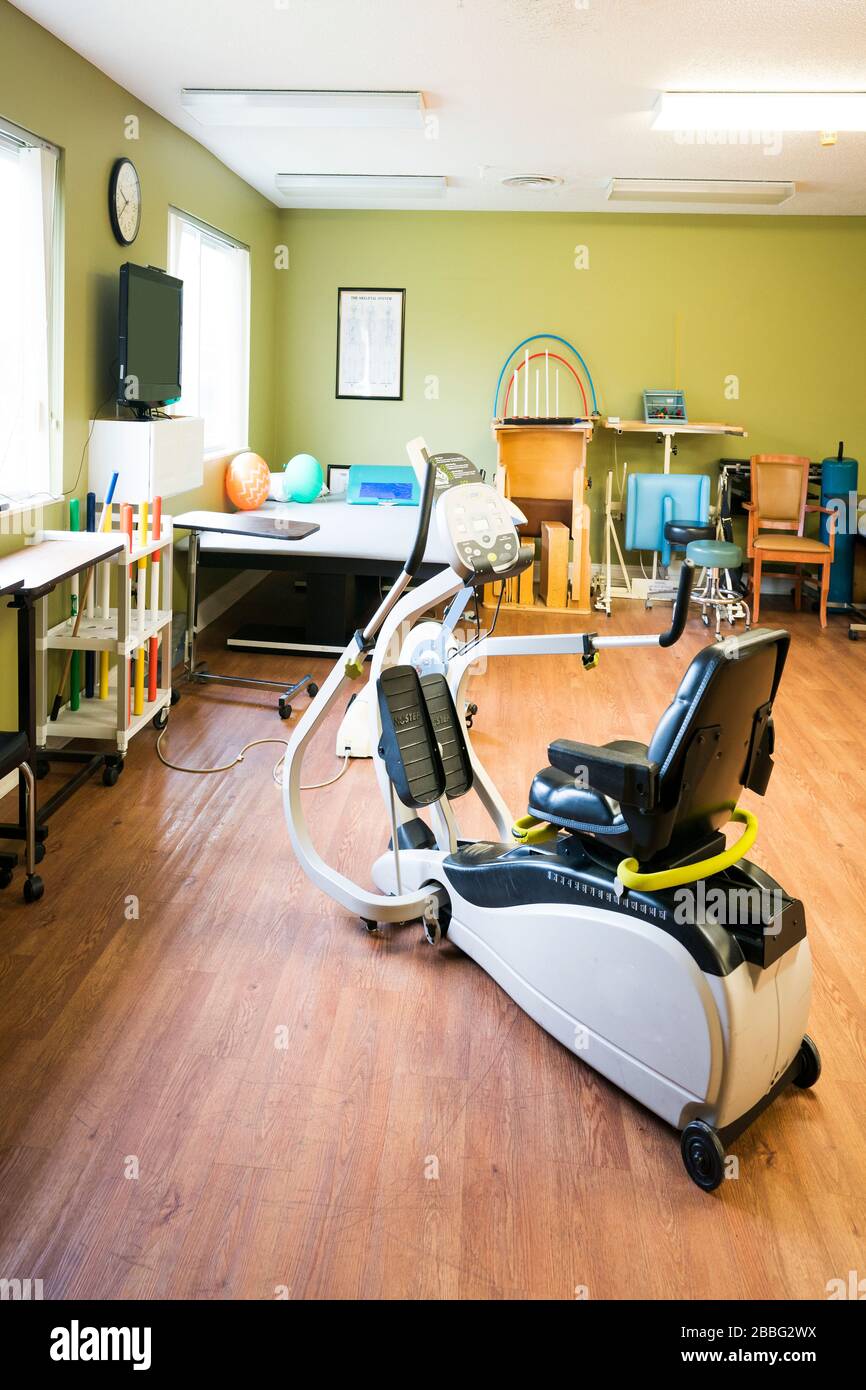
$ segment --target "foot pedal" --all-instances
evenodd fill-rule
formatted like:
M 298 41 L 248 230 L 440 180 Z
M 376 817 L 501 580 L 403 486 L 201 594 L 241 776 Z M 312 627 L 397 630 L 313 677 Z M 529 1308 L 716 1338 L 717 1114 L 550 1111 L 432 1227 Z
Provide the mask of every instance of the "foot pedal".
M 422 807 L 440 799 L 446 788 L 446 777 L 420 679 L 413 665 L 389 667 L 376 682 L 382 731 L 380 750 L 390 780 L 400 801 L 407 807 Z
M 445 776 L 445 793 L 449 800 L 455 799 L 467 793 L 473 785 L 473 772 L 461 721 L 445 676 L 440 673 L 434 673 L 421 678 L 420 683 L 432 726 Z

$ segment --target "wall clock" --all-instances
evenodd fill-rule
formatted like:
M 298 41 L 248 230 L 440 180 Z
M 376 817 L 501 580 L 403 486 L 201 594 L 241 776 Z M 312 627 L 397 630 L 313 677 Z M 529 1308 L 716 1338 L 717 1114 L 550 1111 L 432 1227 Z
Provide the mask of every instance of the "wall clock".
M 134 165 L 128 158 L 122 157 L 116 160 L 112 169 L 109 184 L 109 210 L 112 229 L 117 240 L 123 246 L 131 245 L 135 240 L 139 232 L 141 217 L 141 186 L 139 177 Z

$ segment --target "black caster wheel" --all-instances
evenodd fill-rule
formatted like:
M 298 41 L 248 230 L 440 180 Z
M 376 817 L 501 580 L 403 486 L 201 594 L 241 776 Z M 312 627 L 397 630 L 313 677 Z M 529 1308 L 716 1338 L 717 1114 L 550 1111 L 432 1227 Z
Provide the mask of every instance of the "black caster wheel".
M 33 769 L 37 780 L 42 780 L 47 776 L 50 770 L 50 764 L 48 760 L 43 758 L 37 758 L 34 769 Z
M 374 920 L 361 918 L 362 924 L 369 935 L 378 934 L 379 930 L 379 923 Z
M 280 699 L 278 706 L 279 717 L 283 720 L 288 720 L 292 714 L 292 706 L 283 699 Z
M 13 877 L 12 869 L 4 868 L 0 870 L 0 890 L 7 888 L 11 882 Z
M 46 852 L 46 848 L 44 843 L 40 841 L 37 841 L 35 847 L 35 862 L 40 863 L 44 860 Z
M 441 943 L 442 937 L 442 929 L 438 919 L 434 920 L 429 920 L 425 918 L 423 923 L 425 939 L 430 946 L 437 946 Z
M 171 705 L 173 707 L 179 703 L 182 697 L 179 689 L 172 687 L 171 696 Z
M 121 769 L 116 765 L 106 765 L 103 770 L 102 777 L 103 785 L 107 787 L 114 787 L 119 779 Z
M 848 636 L 849 640 L 857 642 L 859 639 L 859 633 L 849 629 Z
M 319 686 L 314 682 L 310 682 L 306 688 L 308 697 L 311 699 L 315 698 L 319 691 Z
M 684 1165 L 689 1176 L 702 1190 L 709 1192 L 715 1190 L 724 1179 L 725 1152 L 718 1135 L 713 1128 L 701 1120 L 695 1120 L 686 1126 L 681 1137 L 681 1151 Z
M 152 722 L 154 729 L 161 731 L 166 728 L 168 721 L 168 708 L 164 707 L 154 716 Z
M 40 900 L 44 894 L 44 883 L 40 876 L 34 874 L 28 877 L 25 881 L 23 892 L 24 898 L 26 903 L 31 904 Z
M 814 1042 L 808 1035 L 804 1035 L 799 1052 L 801 1066 L 798 1074 L 794 1079 L 794 1083 L 798 1088 L 807 1089 L 815 1085 L 821 1074 L 822 1066 L 819 1052 Z

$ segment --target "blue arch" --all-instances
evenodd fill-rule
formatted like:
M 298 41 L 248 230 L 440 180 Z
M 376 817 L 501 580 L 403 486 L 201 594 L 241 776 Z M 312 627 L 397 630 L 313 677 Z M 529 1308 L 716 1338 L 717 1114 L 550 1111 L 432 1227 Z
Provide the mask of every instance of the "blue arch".
M 577 358 L 583 368 L 591 393 L 593 413 L 598 413 L 597 397 L 592 377 L 588 367 L 583 357 L 573 344 L 561 336 L 550 333 L 538 333 L 526 338 L 515 347 L 506 359 L 498 378 L 494 399 L 493 418 L 497 419 L 498 399 L 503 379 L 512 360 L 519 350 L 540 339 L 544 339 L 560 343 L 570 350 Z

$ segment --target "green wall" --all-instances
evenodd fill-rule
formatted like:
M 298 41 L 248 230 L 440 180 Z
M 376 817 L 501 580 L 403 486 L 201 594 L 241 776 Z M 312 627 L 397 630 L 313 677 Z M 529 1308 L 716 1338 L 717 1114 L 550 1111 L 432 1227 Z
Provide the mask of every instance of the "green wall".
M 532 331 L 560 333 L 578 346 L 593 372 L 602 412 L 639 418 L 644 387 L 682 386 L 691 418 L 739 423 L 748 428 L 749 439 L 683 439 L 674 467 L 703 469 L 723 455 L 744 456 L 757 451 L 802 452 L 821 459 L 844 437 L 848 454 L 866 457 L 866 396 L 862 384 L 863 326 L 866 321 L 866 219 L 621 215 L 284 211 L 281 237 L 290 249 L 290 270 L 280 278 L 277 360 L 276 464 L 300 450 L 310 450 L 325 463 L 405 462 L 404 441 L 422 434 L 432 448 L 461 450 L 487 468 L 496 460 L 490 425 L 495 378 L 508 351 Z M 398 403 L 334 401 L 336 301 L 339 286 L 406 287 L 405 401 Z M 593 558 L 597 559 L 605 474 L 613 458 L 611 434 L 599 429 L 589 451 L 594 521 Z M 660 467 L 661 449 L 652 438 L 619 437 L 618 459 L 638 468 Z M 725 399 L 725 378 L 739 376 L 739 400 Z M 575 269 L 575 247 L 587 247 L 589 269 Z M 426 398 L 428 376 L 439 377 L 439 399 Z
M 278 238 L 278 210 L 200 146 L 9 4 L 0 0 L 0 115 L 59 145 L 63 151 L 65 244 L 64 493 L 73 489 L 93 411 L 106 399 L 110 385 L 108 370 L 116 354 L 117 273 L 124 260 L 166 266 L 168 205 L 181 207 L 251 246 L 252 256 L 250 446 L 269 457 L 273 447 L 274 246 Z M 112 236 L 107 209 L 108 178 L 115 157 L 131 156 L 142 179 L 143 207 L 141 232 L 132 248 L 121 248 Z M 15 654 L 13 615 L 0 606 L 0 727 L 12 727 L 16 716 L 14 690 Z M 175 509 L 195 503 L 222 505 L 222 467 L 209 469 L 203 490 L 171 501 Z M 125 117 L 139 117 L 139 140 L 125 139 Z M 45 525 L 62 525 L 61 507 L 47 509 Z M 0 555 L 21 542 L 0 537 Z M 86 491 L 86 468 L 76 489 L 80 496 Z
M 749 440 L 684 440 L 675 467 L 705 469 L 719 457 L 763 450 L 797 451 L 821 458 L 843 437 L 849 454 L 866 456 L 866 397 L 862 384 L 862 327 L 866 319 L 866 219 L 407 212 L 279 211 L 202 148 L 18 11 L 0 0 L 0 114 L 59 144 L 64 151 L 65 299 L 64 492 L 74 488 L 91 415 L 108 393 L 107 371 L 115 353 L 117 267 L 126 259 L 165 265 L 168 205 L 176 204 L 249 244 L 252 251 L 251 400 L 250 445 L 278 468 L 292 453 L 309 449 L 325 463 L 403 462 L 405 441 L 422 433 L 433 449 L 461 449 L 489 470 L 495 458 L 489 425 L 494 381 L 507 350 L 532 331 L 557 332 L 577 343 L 593 370 L 603 412 L 635 417 L 644 386 L 682 386 L 692 418 L 730 420 L 747 426 Z M 405 400 L 399 403 L 335 401 L 336 292 L 339 285 L 407 288 Z M 131 155 L 143 179 L 143 228 L 131 252 L 116 246 L 107 216 L 107 182 L 114 158 Z M 14 631 L 11 614 L 0 608 L 0 726 L 14 721 Z M 613 458 L 612 435 L 600 430 L 590 448 L 594 555 L 597 559 L 605 473 Z M 620 438 L 617 457 L 634 468 L 658 467 L 661 452 L 652 439 Z M 222 465 L 214 462 L 200 492 L 172 503 L 222 505 Z M 125 118 L 139 116 L 140 139 L 125 139 Z M 289 248 L 289 269 L 275 269 L 275 246 Z M 725 379 L 739 377 L 739 400 L 725 399 Z M 588 269 L 575 269 L 576 247 L 587 248 Z M 46 524 L 61 524 L 60 508 L 47 512 Z M 0 538 L 0 554 L 20 542 Z

